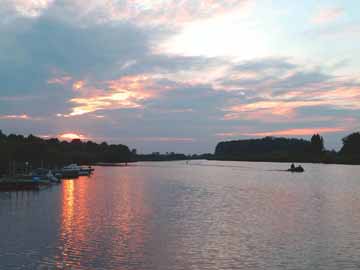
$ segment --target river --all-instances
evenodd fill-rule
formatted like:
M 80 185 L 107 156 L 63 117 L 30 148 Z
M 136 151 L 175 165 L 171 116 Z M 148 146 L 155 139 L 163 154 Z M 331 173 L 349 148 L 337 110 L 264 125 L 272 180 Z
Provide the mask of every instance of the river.
M 136 163 L 126 167 L 95 167 L 95 172 L 90 178 L 82 177 L 76 180 L 64 180 L 62 184 L 36 192 L 0 193 L 0 269 L 73 269 L 78 270 L 117 269 L 143 270 L 198 269 L 325 269 L 360 269 L 360 166 L 304 164 L 305 172 L 299 174 L 279 171 L 287 168 L 290 164 L 268 163 L 201 161 L 190 162 L 156 162 Z

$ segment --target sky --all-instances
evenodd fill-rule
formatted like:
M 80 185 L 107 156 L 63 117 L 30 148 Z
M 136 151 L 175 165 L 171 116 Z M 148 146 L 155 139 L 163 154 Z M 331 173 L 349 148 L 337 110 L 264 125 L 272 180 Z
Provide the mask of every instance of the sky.
M 309 138 L 316 132 L 324 136 L 327 149 L 340 149 L 342 137 L 360 130 L 360 2 L 356 0 L 308 0 L 298 1 L 276 0 L 6 0 L 0 0 L 0 129 L 5 133 L 32 134 L 46 138 L 55 137 L 65 140 L 77 138 L 99 142 L 121 143 L 137 149 L 139 153 L 162 152 L 202 153 L 214 151 L 217 142 L 221 141 L 271 136 Z

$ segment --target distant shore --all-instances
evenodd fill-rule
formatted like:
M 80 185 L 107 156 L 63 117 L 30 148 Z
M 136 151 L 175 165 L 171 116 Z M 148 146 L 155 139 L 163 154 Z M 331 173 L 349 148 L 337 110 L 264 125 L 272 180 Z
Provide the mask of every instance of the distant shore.
M 12 134 L 6 135 L 0 131 L 0 148 L 2 152 L 0 156 L 0 175 L 12 175 L 38 168 L 59 168 L 66 165 L 75 163 L 81 165 L 90 164 L 106 166 L 115 166 L 112 164 L 129 164 L 133 162 L 146 161 L 210 160 L 231 161 L 297 163 L 310 163 L 356 165 L 360 165 L 360 132 L 354 133 L 342 138 L 343 146 L 340 151 L 330 151 L 324 148 L 324 138 L 318 134 L 314 134 L 310 140 L 291 138 L 268 137 L 257 139 L 226 141 L 218 143 L 213 153 L 187 155 L 182 153 L 168 152 L 164 153 L 154 152 L 150 154 L 139 154 L 136 149 L 131 149 L 127 146 L 122 144 L 109 144 L 105 142 L 99 143 L 77 139 L 70 141 L 61 141 L 56 138 L 45 139 L 31 135 L 27 136 Z

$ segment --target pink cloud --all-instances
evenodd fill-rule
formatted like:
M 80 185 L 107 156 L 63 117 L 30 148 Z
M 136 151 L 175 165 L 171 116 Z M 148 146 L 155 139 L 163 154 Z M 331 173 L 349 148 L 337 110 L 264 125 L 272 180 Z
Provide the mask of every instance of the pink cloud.
M 50 84 L 66 85 L 68 82 L 72 80 L 73 79 L 69 76 L 64 76 L 60 77 L 55 77 L 48 80 L 47 83 Z
M 215 135 L 218 137 L 234 137 L 238 135 L 240 133 L 230 132 L 225 132 L 221 133 L 216 133 Z
M 309 128 L 287 129 L 281 130 L 262 132 L 233 132 L 217 133 L 216 136 L 219 137 L 226 137 L 247 136 L 259 137 L 276 136 L 308 136 L 319 133 L 321 134 L 332 133 L 342 132 L 348 130 L 347 128 L 343 127 L 320 127 L 318 128 Z
M 280 130 L 276 131 L 264 132 L 244 133 L 240 135 L 247 136 L 265 137 L 268 136 L 305 136 L 312 135 L 318 133 L 322 134 L 327 133 L 334 133 L 346 131 L 346 129 L 341 127 L 322 127 L 318 128 L 310 128 L 292 129 Z
M 226 113 L 224 116 L 224 120 L 233 120 L 237 119 L 252 120 L 258 120 L 268 122 L 277 122 L 283 120 L 294 120 L 297 116 L 297 110 L 301 108 L 309 107 L 326 106 L 338 109 L 353 110 L 360 110 L 360 88 L 357 86 L 351 87 L 345 86 L 341 86 L 342 82 L 336 82 L 338 83 L 318 85 L 315 90 L 307 89 L 287 92 L 281 95 L 272 96 L 271 93 L 267 95 L 265 100 L 230 106 L 224 109 Z M 330 88 L 327 90 L 322 90 L 325 88 Z
M 224 110 L 229 112 L 224 115 L 224 120 L 244 119 L 249 120 L 267 120 L 271 122 L 273 118 L 273 120 L 277 120 L 278 118 L 285 119 L 291 119 L 295 118 L 296 114 L 296 109 L 303 107 L 317 106 L 325 103 L 322 101 L 296 101 L 270 100 L 264 101 L 255 102 L 247 104 L 235 105 Z
M 26 114 L 21 114 L 23 115 L 0 115 L 0 120 L 9 120 L 13 119 L 16 120 L 14 119 L 25 120 L 31 120 L 32 118 Z
M 332 22 L 344 15 L 344 10 L 341 8 L 326 8 L 317 13 L 312 19 L 312 23 L 317 24 L 324 24 Z

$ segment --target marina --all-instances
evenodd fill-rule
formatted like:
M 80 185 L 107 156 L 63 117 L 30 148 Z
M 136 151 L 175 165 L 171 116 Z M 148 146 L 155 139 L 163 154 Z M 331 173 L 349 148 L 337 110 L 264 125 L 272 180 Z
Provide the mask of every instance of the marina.
M 90 166 L 80 166 L 76 164 L 71 164 L 60 169 L 52 169 L 38 168 L 34 170 L 29 173 L 24 173 L 19 174 L 13 173 L 12 175 L 0 177 L 0 191 L 11 191 L 34 190 L 39 190 L 42 188 L 49 186 L 53 184 L 57 184 L 61 183 L 62 179 L 75 179 L 81 176 L 90 176 L 95 170 Z

